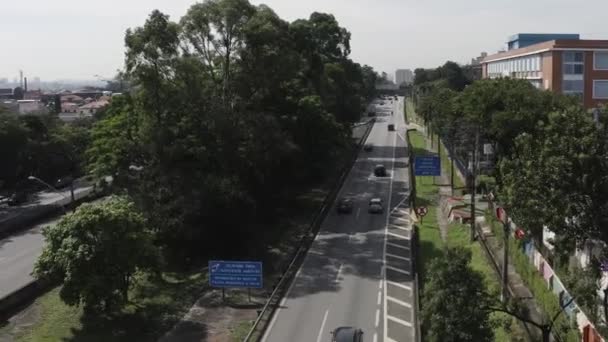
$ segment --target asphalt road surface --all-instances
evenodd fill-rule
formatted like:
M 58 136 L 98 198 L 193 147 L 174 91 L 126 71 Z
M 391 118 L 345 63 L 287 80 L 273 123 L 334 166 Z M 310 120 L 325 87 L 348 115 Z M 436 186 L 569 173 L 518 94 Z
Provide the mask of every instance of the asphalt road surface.
M 33 227 L 0 240 L 0 298 L 1 298 L 26 285 L 34 279 L 31 275 L 36 260 L 41 253 L 44 245 L 44 238 L 42 235 L 42 228 L 56 223 L 61 217 L 57 217 L 47 220 Z M 104 199 L 96 199 L 93 203 Z
M 398 101 L 385 100 L 376 104 L 377 120 L 366 142 L 374 145 L 372 152 L 361 151 L 340 192 L 338 197 L 348 196 L 353 198 L 355 203 L 353 213 L 339 215 L 334 208 L 325 220 L 303 263 L 270 323 L 262 341 L 269 342 L 311 342 L 330 341 L 332 329 L 342 326 L 353 326 L 364 330 L 364 341 L 395 341 L 402 342 L 415 341 L 414 317 L 410 249 L 410 236 L 411 228 L 406 201 L 409 191 L 407 156 L 405 135 L 406 129 L 403 114 L 404 99 L 400 97 Z M 382 198 L 385 210 L 383 214 L 368 214 L 368 201 L 374 197 Z M 373 167 L 382 163 L 388 171 L 388 177 L 377 178 L 373 174 Z M 396 131 L 390 133 L 387 126 L 391 123 L 395 124 Z

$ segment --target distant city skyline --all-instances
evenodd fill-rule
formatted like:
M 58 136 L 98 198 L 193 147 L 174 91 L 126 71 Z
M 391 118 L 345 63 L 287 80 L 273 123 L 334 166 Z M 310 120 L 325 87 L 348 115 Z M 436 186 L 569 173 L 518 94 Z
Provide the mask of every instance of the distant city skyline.
M 352 59 L 359 63 L 371 65 L 379 72 L 384 71 L 392 75 L 397 68 L 437 67 L 448 60 L 466 64 L 483 50 L 492 53 L 502 48 L 510 35 L 521 32 L 553 32 L 580 33 L 583 39 L 608 39 L 608 28 L 604 25 L 608 2 L 604 0 L 587 0 L 584 7 L 595 9 L 580 15 L 572 15 L 580 12 L 580 3 L 562 0 L 550 0 L 497 2 L 481 0 L 462 0 L 457 7 L 447 0 L 424 2 L 413 0 L 378 0 L 372 3 L 364 0 L 310 0 L 305 2 L 285 0 L 253 0 L 254 5 L 265 3 L 277 12 L 280 17 L 288 21 L 307 17 L 314 11 L 333 13 L 341 25 L 351 32 Z M 169 15 L 176 22 L 195 1 L 191 0 L 108 0 L 97 2 L 87 2 L 86 7 L 78 0 L 31 0 L 26 2 L 10 1 L 3 4 L 0 16 L 0 45 L 11 52 L 3 54 L 0 66 L 0 77 L 13 80 L 21 69 L 31 77 L 37 76 L 44 80 L 66 79 L 95 81 L 95 75 L 111 79 L 124 63 L 124 34 L 127 29 L 143 25 L 150 12 L 156 8 Z M 541 13 L 543 20 L 538 20 Z

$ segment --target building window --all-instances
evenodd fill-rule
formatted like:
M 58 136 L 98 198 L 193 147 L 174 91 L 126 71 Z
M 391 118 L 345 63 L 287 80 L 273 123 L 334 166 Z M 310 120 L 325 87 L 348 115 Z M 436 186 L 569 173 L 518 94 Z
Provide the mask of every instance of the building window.
M 562 92 L 565 94 L 569 94 L 582 96 L 584 92 L 584 53 L 579 51 L 565 51 L 563 54 L 563 71 Z
M 595 52 L 594 55 L 594 69 L 597 70 L 608 70 L 608 52 Z
M 564 80 L 563 83 L 563 92 L 566 93 L 582 93 L 584 89 L 584 82 L 581 80 Z
M 608 80 L 594 80 L 593 83 L 593 98 L 596 99 L 608 99 Z

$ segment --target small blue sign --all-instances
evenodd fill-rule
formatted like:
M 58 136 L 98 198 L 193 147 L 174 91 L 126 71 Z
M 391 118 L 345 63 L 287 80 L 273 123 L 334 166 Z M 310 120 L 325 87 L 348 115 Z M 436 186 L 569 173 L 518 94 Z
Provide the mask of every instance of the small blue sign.
M 440 158 L 437 156 L 416 156 L 414 163 L 414 170 L 415 176 L 441 176 L 441 171 Z
M 211 287 L 230 288 L 262 288 L 263 281 L 262 262 L 244 261 L 209 261 L 209 283 Z

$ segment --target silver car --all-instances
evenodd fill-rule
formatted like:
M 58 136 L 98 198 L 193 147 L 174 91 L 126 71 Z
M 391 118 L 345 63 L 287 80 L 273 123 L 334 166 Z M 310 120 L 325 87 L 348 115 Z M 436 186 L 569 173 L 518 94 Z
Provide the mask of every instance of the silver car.
M 352 327 L 340 327 L 335 329 L 335 330 L 331 332 L 332 337 L 331 342 L 363 342 L 362 336 L 364 332 L 360 329 Z

